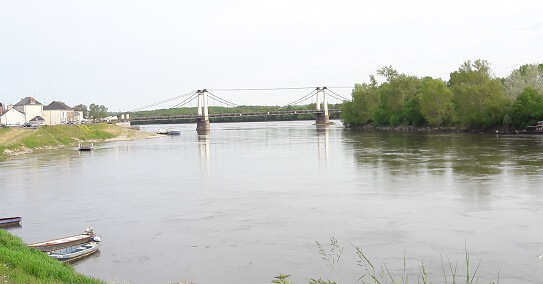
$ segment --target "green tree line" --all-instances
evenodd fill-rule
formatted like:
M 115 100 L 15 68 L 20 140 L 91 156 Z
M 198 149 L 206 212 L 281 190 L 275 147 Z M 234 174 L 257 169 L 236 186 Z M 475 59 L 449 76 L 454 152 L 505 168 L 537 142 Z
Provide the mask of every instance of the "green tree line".
M 341 116 L 345 125 L 354 127 L 367 125 L 386 126 L 397 126 L 402 125 L 419 127 L 430 126 L 434 127 L 447 126 L 457 126 L 478 129 L 488 129 L 501 126 L 506 122 L 511 123 L 516 127 L 521 128 L 543 119 L 543 64 L 532 64 L 524 65 L 514 71 L 506 78 L 498 78 L 493 74 L 488 61 L 484 60 L 465 61 L 457 71 L 450 73 L 449 81 L 430 77 L 419 77 L 402 74 L 390 66 L 379 69 L 376 73 L 385 80 L 380 84 L 372 74 L 369 83 L 356 84 L 352 93 L 352 100 L 343 104 Z

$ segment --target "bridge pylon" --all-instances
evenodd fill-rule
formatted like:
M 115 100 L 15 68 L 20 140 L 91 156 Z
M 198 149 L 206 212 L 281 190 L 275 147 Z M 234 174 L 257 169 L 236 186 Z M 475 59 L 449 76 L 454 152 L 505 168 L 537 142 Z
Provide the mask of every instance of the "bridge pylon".
M 316 90 L 317 91 L 316 96 L 316 110 L 319 111 L 316 115 L 316 125 L 326 125 L 330 124 L 328 106 L 328 102 L 326 94 L 326 87 L 317 87 Z M 322 98 L 322 112 L 321 109 L 321 96 Z
M 198 110 L 197 126 L 196 128 L 197 132 L 206 132 L 210 131 L 209 113 L 208 108 L 208 103 L 207 90 L 203 89 L 204 90 L 197 90 L 197 112 Z

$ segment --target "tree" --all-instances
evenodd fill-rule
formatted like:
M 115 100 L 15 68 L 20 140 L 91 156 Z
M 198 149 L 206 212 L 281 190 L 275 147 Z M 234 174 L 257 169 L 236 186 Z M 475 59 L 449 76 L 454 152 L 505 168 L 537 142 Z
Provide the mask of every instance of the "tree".
M 505 94 L 509 99 L 514 100 L 522 92 L 528 87 L 531 88 L 540 94 L 543 93 L 543 64 L 526 64 L 512 71 L 511 73 L 504 81 Z
M 420 110 L 422 115 L 430 126 L 440 126 L 452 122 L 454 117 L 453 94 L 443 81 L 439 79 L 435 79 L 428 77 L 423 79 L 423 83 L 421 87 L 419 96 L 420 100 Z
M 95 119 L 99 119 L 104 118 L 108 116 L 108 109 L 103 105 L 91 104 L 89 107 L 89 116 Z
M 467 61 L 462 64 L 458 71 L 451 73 L 449 82 L 459 121 L 462 125 L 470 127 L 484 127 L 493 125 L 502 122 L 505 110 L 506 102 L 502 82 L 493 75 L 490 68 L 490 64 L 484 60 L 477 60 L 473 62 Z
M 378 105 L 378 100 L 376 90 L 376 83 L 374 77 L 370 76 L 372 84 L 355 84 L 355 87 L 352 93 L 352 100 L 349 102 L 345 102 L 342 108 L 341 116 L 345 125 L 364 125 L 372 122 L 373 113 L 374 113 Z
M 380 124 L 384 124 L 397 125 L 402 123 L 407 124 L 411 124 L 404 111 L 407 103 L 408 102 L 416 97 L 419 88 L 422 82 L 418 77 L 405 75 L 406 74 L 392 75 L 389 81 L 382 84 L 377 90 L 379 102 L 379 107 L 375 115 L 375 120 Z M 388 74 L 395 74 L 389 71 Z M 414 110 L 412 107 L 410 111 Z
M 389 82 L 396 78 L 400 75 L 397 70 L 396 70 L 391 66 L 385 66 L 380 69 L 376 70 L 377 74 L 383 77 Z M 375 79 L 373 78 L 372 78 L 373 80 Z
M 522 93 L 517 96 L 511 108 L 512 120 L 516 127 L 523 127 L 534 124 L 543 118 L 543 94 L 537 92 L 534 88 L 526 87 Z
M 418 96 L 413 98 L 406 102 L 405 107 L 403 111 L 403 118 L 404 122 L 408 125 L 419 126 L 426 124 L 426 120 L 422 114 L 421 112 L 420 99 Z
M 82 104 L 79 104 L 75 106 L 74 105 L 74 109 L 77 111 L 82 111 L 83 113 L 83 117 L 87 117 L 88 113 L 88 109 L 86 105 Z

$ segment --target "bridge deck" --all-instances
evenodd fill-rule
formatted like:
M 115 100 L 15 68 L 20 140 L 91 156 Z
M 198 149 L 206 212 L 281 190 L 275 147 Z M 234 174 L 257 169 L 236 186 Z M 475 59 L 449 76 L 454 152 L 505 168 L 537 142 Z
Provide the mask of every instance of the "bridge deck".
M 325 112 L 321 110 L 285 110 L 283 111 L 255 112 L 245 113 L 229 113 L 209 114 L 209 119 L 216 118 L 228 118 L 248 116 L 268 116 L 291 115 L 314 114 L 321 114 Z M 195 120 L 202 116 L 195 114 L 191 114 L 189 115 L 182 115 L 160 116 L 138 117 L 131 116 L 131 121 L 135 122 L 138 121 L 150 121 L 173 120 Z M 329 113 L 338 113 L 341 111 L 338 109 L 329 109 Z

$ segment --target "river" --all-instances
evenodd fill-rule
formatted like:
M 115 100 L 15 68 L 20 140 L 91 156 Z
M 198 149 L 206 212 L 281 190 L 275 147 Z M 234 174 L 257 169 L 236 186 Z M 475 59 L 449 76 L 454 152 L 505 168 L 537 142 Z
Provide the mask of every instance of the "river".
M 115 283 L 168 283 L 185 280 L 197 283 L 268 283 L 279 273 L 291 274 L 290 279 L 299 284 L 320 277 L 344 283 L 355 283 L 366 271 L 357 264 L 356 245 L 360 248 L 378 269 L 383 264 L 400 280 L 405 259 L 410 281 L 415 283 L 423 261 L 434 283 L 444 283 L 441 259 L 458 265 L 458 282 L 465 274 L 465 255 L 468 250 L 472 273 L 479 263 L 480 284 L 500 279 L 500 283 L 541 283 L 543 276 L 543 238 L 543 136 L 448 133 L 425 133 L 358 131 L 345 130 L 338 121 L 326 129 L 317 129 L 311 120 L 290 122 L 225 123 L 211 124 L 212 130 L 208 135 L 197 135 L 194 124 L 176 125 L 182 134 L 141 140 L 100 143 L 91 153 L 79 153 L 75 148 L 47 151 L 0 161 L 0 216 L 23 216 L 23 226 L 9 231 L 30 243 L 79 233 L 91 225 L 102 238 L 100 252 L 73 264 L 79 272 Z M 319 253 L 317 241 L 329 252 L 332 237 L 344 248 L 339 261 L 328 266 Z M 158 125 L 141 126 L 144 131 L 157 131 Z

